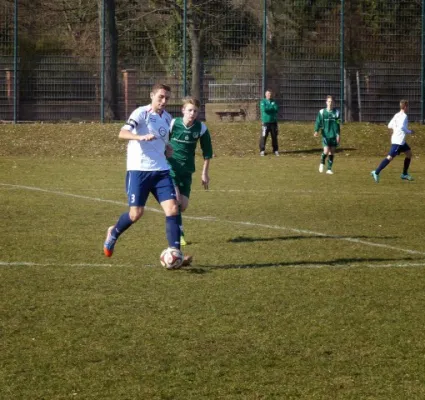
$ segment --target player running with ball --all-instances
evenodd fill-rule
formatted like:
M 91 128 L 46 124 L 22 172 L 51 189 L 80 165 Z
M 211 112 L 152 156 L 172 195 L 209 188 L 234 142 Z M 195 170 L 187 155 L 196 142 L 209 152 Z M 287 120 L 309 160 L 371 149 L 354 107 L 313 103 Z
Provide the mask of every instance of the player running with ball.
M 111 257 L 118 239 L 123 233 L 142 217 L 148 197 L 152 193 L 161 206 L 165 214 L 166 235 L 169 247 L 180 249 L 180 238 L 181 234 L 178 219 L 179 212 L 174 185 L 171 179 L 165 153 L 167 148 L 169 129 L 172 117 L 165 109 L 169 99 L 171 90 L 169 86 L 161 84 L 157 84 L 153 86 L 150 96 L 152 101 L 149 105 L 138 108 L 132 112 L 128 120 L 119 132 L 119 138 L 127 141 L 127 162 L 126 185 L 128 199 L 129 211 L 122 214 L 114 225 L 108 228 L 107 235 L 103 248 L 105 256 Z M 186 255 L 182 265 L 190 265 L 191 257 Z
M 183 105 L 182 109 L 183 117 L 176 118 L 171 121 L 169 142 L 173 150 L 172 156 L 167 159 L 171 167 L 170 173 L 175 185 L 180 211 L 178 215 L 178 220 L 182 234 L 181 241 L 182 246 L 186 244 L 183 231 L 182 217 L 181 213 L 185 211 L 188 207 L 192 181 L 192 176 L 195 171 L 195 151 L 199 140 L 204 159 L 201 180 L 203 186 L 207 191 L 210 179 L 209 176 L 209 167 L 213 152 L 210 134 L 206 125 L 197 119 L 199 113 L 200 103 L 198 99 L 191 97 L 186 97 L 183 101 Z

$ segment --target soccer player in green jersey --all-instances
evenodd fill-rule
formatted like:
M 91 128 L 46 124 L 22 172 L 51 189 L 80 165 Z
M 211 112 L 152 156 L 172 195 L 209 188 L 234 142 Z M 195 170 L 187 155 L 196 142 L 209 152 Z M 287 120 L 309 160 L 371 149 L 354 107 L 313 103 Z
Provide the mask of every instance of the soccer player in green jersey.
M 178 220 L 181 230 L 181 245 L 186 245 L 183 229 L 181 213 L 185 211 L 188 207 L 192 181 L 192 176 L 195 171 L 195 150 L 199 141 L 201 148 L 204 161 L 201 178 L 202 185 L 207 191 L 209 184 L 209 167 L 213 152 L 210 134 L 206 125 L 197 119 L 200 106 L 200 101 L 193 97 L 186 97 L 183 101 L 183 105 L 182 109 L 183 117 L 179 117 L 172 120 L 170 127 L 170 134 L 169 143 L 173 150 L 172 156 L 167 159 L 171 167 L 170 173 L 176 188 L 177 199 L 180 209 Z
M 333 97 L 329 95 L 326 99 L 326 108 L 320 110 L 315 121 L 314 134 L 316 138 L 319 134 L 319 130 L 321 129 L 323 152 L 321 156 L 321 161 L 319 167 L 319 172 L 322 173 L 325 165 L 326 157 L 329 156 L 328 161 L 327 172 L 325 173 L 332 175 L 333 173 L 332 169 L 336 148 L 340 142 L 340 113 L 338 109 L 334 108 L 334 104 Z

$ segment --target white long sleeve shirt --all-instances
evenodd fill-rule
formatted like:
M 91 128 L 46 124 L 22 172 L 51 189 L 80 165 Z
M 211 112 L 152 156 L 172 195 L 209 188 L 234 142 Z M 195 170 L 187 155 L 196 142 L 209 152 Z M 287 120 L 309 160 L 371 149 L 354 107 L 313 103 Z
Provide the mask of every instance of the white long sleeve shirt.
M 388 128 L 394 130 L 391 139 L 391 143 L 394 144 L 401 145 L 405 144 L 405 139 L 407 134 L 411 134 L 413 132 L 408 129 L 408 119 L 406 114 L 403 110 L 394 115 L 392 119 L 388 125 Z

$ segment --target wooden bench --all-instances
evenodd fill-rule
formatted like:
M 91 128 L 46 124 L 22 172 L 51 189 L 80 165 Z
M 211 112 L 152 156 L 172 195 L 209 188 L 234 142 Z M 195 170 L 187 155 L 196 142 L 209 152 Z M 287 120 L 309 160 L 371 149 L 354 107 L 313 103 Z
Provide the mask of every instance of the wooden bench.
M 206 121 L 227 122 L 234 122 L 253 121 L 257 120 L 258 109 L 258 105 L 256 101 L 234 101 L 236 102 L 215 103 L 207 102 L 205 105 L 205 111 Z

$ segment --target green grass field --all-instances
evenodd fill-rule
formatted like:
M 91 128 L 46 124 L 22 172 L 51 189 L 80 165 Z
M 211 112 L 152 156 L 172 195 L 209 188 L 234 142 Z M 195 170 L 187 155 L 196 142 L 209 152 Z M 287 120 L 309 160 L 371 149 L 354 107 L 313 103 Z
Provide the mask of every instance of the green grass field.
M 416 181 L 400 181 L 403 157 L 396 158 L 381 174 L 381 183 L 375 184 L 369 174 L 389 150 L 389 135 L 385 125 L 347 124 L 342 127 L 342 144 L 335 159 L 333 176 L 317 173 L 321 151 L 319 139 L 313 137 L 313 124 L 280 124 L 281 157 L 258 157 L 259 123 L 210 124 L 216 156 L 212 161 L 210 191 L 201 190 L 200 171 L 195 174 L 190 207 L 184 218 L 188 252 L 195 257 L 192 267 L 170 272 L 159 265 L 159 254 L 166 245 L 163 214 L 151 199 L 144 217 L 119 239 L 113 258 L 107 260 L 101 251 L 106 230 L 127 208 L 124 190 L 125 144 L 116 138 L 121 125 L 75 124 L 0 125 L 0 209 L 1 221 L 0 286 L 1 290 L 0 399 L 31 399 L 196 399 L 425 399 L 425 248 L 424 244 L 425 146 L 425 127 L 413 124 L 417 134 L 408 141 L 415 155 L 410 170 Z

